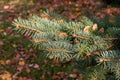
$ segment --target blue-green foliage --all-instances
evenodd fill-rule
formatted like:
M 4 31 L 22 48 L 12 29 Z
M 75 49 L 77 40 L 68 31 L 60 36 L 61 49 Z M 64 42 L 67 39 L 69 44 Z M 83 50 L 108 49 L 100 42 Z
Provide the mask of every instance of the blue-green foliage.
M 59 61 L 64 62 L 72 60 L 76 60 L 82 68 L 86 66 L 87 71 L 84 73 L 88 75 L 88 80 L 94 80 L 95 78 L 98 80 L 105 80 L 106 78 L 105 74 L 107 75 L 108 72 L 114 72 L 119 80 L 120 76 L 120 71 L 118 66 L 120 66 L 120 59 L 119 61 L 120 55 L 120 51 L 118 50 L 112 50 L 114 49 L 113 46 L 116 46 L 113 43 L 114 40 L 120 40 L 119 38 L 120 36 L 120 28 L 118 27 L 105 27 L 108 25 L 104 24 L 104 26 L 102 21 L 96 28 L 97 29 L 93 29 L 93 27 L 95 23 L 86 17 L 81 18 L 81 19 L 79 22 L 73 21 L 68 20 L 68 19 L 61 16 L 55 13 L 54 13 L 47 11 L 45 13 L 44 11 L 45 18 L 39 17 L 35 15 L 30 15 L 28 18 L 28 20 L 22 19 L 21 18 L 15 19 L 13 23 L 16 27 L 15 29 L 19 32 L 30 37 L 35 46 L 39 46 L 38 47 L 41 51 L 44 54 L 50 59 L 55 59 Z M 88 68 L 90 66 L 95 66 L 90 68 L 91 70 L 90 72 Z M 88 73 L 90 73 L 90 76 L 87 74 Z M 97 20 L 96 23 L 98 23 Z M 101 24 L 102 26 L 102 27 L 100 26 Z

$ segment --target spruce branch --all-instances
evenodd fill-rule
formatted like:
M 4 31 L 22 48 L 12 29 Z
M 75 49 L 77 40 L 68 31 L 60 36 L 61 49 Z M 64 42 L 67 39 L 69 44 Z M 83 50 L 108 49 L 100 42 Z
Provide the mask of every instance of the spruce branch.
M 21 28 L 30 30 L 40 33 L 44 33 L 36 27 L 33 27 L 31 22 L 24 20 L 23 20 L 19 18 L 19 19 L 14 21 L 13 24 L 14 25 L 16 25 L 16 28 Z M 26 24 L 23 24 L 24 23 Z
M 19 18 L 14 20 L 13 25 L 17 26 L 16 27 L 15 29 L 19 32 L 20 32 L 24 35 L 27 35 L 31 37 L 31 41 L 40 49 L 42 53 L 46 55 L 47 58 L 64 62 L 72 60 L 78 61 L 80 68 L 84 68 L 87 70 L 85 70 L 87 75 L 91 72 L 90 77 L 84 80 L 93 80 L 97 79 L 102 80 L 100 79 L 105 80 L 106 78 L 105 74 L 110 71 L 110 72 L 114 72 L 117 78 L 119 78 L 120 76 L 120 71 L 116 71 L 119 70 L 120 62 L 120 50 L 113 48 L 117 46 L 114 44 L 114 40 L 119 46 L 120 38 L 120 28 L 114 27 L 105 27 L 108 25 L 103 25 L 101 26 L 96 23 L 95 23 L 86 17 L 80 18 L 82 19 L 78 22 L 69 20 L 53 12 L 45 11 L 42 17 L 39 17 L 35 15 L 30 15 L 27 20 Z

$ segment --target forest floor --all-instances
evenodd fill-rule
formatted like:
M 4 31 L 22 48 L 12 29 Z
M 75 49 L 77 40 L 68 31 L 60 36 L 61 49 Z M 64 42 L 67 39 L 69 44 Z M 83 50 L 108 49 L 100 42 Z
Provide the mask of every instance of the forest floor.
M 56 61 L 52 62 L 48 60 L 42 60 L 42 58 L 40 54 L 42 53 L 37 49 L 31 46 L 32 43 L 30 42 L 28 37 L 24 36 L 22 36 L 14 31 L 14 26 L 12 25 L 12 21 L 16 18 L 20 17 L 27 18 L 27 17 L 29 14 L 33 14 L 40 15 L 42 11 L 43 10 L 48 9 L 48 10 L 57 12 L 57 13 L 68 17 L 69 19 L 74 20 L 82 16 L 86 16 L 89 17 L 92 15 L 96 16 L 99 19 L 101 19 L 107 16 L 110 17 L 110 21 L 111 19 L 113 20 L 115 16 L 120 14 L 120 6 L 108 5 L 99 0 L 53 0 L 0 0 L 0 80 L 4 79 L 11 80 L 62 80 L 72 80 L 76 79 L 80 80 L 82 78 L 82 74 L 79 74 L 78 70 L 74 68 L 74 69 L 71 70 L 69 66 L 70 63 L 60 64 L 57 62 Z

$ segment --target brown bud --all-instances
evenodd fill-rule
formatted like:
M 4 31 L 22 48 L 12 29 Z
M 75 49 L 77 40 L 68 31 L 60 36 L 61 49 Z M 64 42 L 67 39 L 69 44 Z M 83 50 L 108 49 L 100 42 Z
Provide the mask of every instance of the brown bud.
M 59 35 L 59 36 L 64 37 L 68 36 L 67 33 L 61 32 Z
M 85 26 L 84 30 L 85 32 L 89 32 L 91 27 L 89 26 Z
M 53 59 L 53 56 L 49 56 L 49 59 Z
M 64 22 L 64 20 L 60 19 L 58 20 L 56 20 L 60 23 Z
M 94 24 L 92 28 L 93 32 L 94 31 L 98 30 L 98 25 L 96 24 Z

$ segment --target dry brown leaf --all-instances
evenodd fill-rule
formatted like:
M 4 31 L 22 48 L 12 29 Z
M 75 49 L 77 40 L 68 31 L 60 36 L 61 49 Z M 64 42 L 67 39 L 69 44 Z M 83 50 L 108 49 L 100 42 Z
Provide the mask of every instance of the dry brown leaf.
M 3 33 L 4 31 L 4 29 L 0 29 L 0 33 Z
M 2 41 L 0 41 L 0 46 L 4 45 L 4 42 Z
M 3 80 L 12 80 L 11 75 L 8 71 L 2 71 L 1 73 L 0 71 L 1 75 L 0 73 L 0 78 Z
M 0 64 L 4 65 L 5 63 L 5 61 L 4 60 L 0 60 Z
M 26 64 L 25 63 L 24 61 L 19 61 L 19 63 L 18 64 L 22 66 Z
M 4 9 L 9 9 L 11 7 L 8 5 L 4 5 Z
M 11 64 L 11 60 L 7 60 L 4 62 L 8 65 Z
M 54 76 L 53 74 L 52 79 L 55 80 L 59 79 L 59 76 L 55 75 Z
M 64 75 L 64 72 L 57 72 L 57 75 Z
M 38 69 L 41 67 L 37 64 L 36 63 L 33 67 L 33 68 Z
M 69 77 L 74 78 L 78 77 L 77 76 L 77 74 L 69 74 Z
M 25 77 L 19 77 L 18 80 L 30 80 Z

